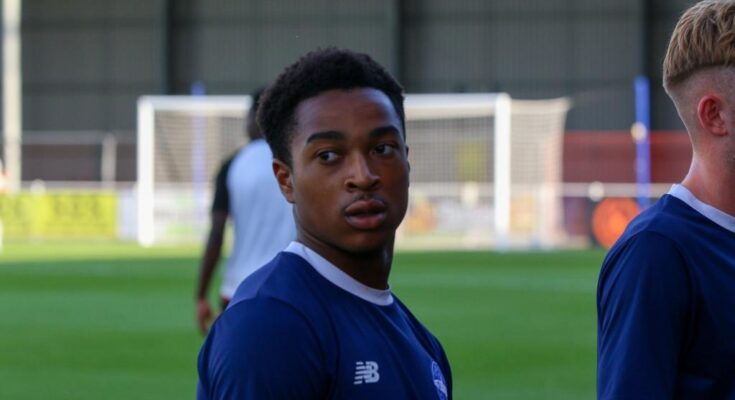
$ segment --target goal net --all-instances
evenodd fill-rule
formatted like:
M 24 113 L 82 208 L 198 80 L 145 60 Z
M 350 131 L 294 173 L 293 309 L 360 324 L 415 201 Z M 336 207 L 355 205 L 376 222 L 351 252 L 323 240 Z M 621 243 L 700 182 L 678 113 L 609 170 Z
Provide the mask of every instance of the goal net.
M 568 99 L 532 100 L 514 100 L 505 94 L 408 94 L 405 104 L 411 178 L 409 211 L 397 235 L 397 247 L 402 248 L 494 248 L 498 249 L 554 247 L 564 239 L 561 216 L 561 155 L 565 118 L 570 105 Z M 200 242 L 206 234 L 213 179 L 221 162 L 245 142 L 244 118 L 250 103 L 249 96 L 145 96 L 138 101 L 138 241 L 145 245 L 169 242 Z
M 410 148 L 409 159 L 411 163 L 411 195 L 408 215 L 400 230 L 398 243 L 401 247 L 436 248 L 541 248 L 554 247 L 563 240 L 561 187 L 562 143 L 565 120 L 570 103 L 566 98 L 543 100 L 514 100 L 505 94 L 453 94 L 449 95 L 411 95 L 406 98 L 407 140 Z
M 140 244 L 147 246 L 157 243 L 183 243 L 200 241 L 207 232 L 212 191 L 212 182 L 222 162 L 239 148 L 246 143 L 245 118 L 251 102 L 250 96 L 143 96 L 137 102 L 137 239 Z

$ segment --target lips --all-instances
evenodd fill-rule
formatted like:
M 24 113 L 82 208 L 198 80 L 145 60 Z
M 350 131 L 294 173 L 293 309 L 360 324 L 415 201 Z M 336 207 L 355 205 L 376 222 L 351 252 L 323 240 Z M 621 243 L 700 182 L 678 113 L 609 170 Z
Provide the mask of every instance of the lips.
M 352 203 L 344 210 L 344 214 L 349 225 L 357 229 L 364 230 L 377 229 L 387 217 L 387 207 L 383 202 L 376 199 L 367 199 L 365 200 L 358 200 Z

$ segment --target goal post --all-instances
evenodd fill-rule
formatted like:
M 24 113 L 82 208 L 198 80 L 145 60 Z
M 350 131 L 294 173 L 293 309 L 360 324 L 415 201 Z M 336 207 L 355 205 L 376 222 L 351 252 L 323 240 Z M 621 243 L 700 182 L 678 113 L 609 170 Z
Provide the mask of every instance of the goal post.
M 416 94 L 406 96 L 405 109 L 407 121 L 420 121 L 461 119 L 495 117 L 492 126 L 495 137 L 494 156 L 495 160 L 494 173 L 494 229 L 497 247 L 503 249 L 507 247 L 510 212 L 510 148 L 511 122 L 511 100 L 509 95 L 505 93 L 497 94 Z M 490 135 L 491 131 L 485 132 Z
M 399 233 L 398 245 L 402 247 L 435 248 L 492 248 L 500 250 L 515 248 L 550 248 L 563 244 L 561 176 L 563 136 L 566 115 L 572 103 L 566 98 L 535 100 L 517 100 L 504 93 L 481 94 L 408 95 L 405 102 L 408 143 L 410 148 L 409 159 L 412 166 L 410 210 Z
M 571 102 L 565 98 L 540 100 L 517 100 L 504 93 L 478 93 L 474 94 L 407 94 L 405 102 L 407 140 L 410 150 L 411 178 L 409 211 L 397 234 L 397 248 L 492 248 L 496 249 L 554 247 L 563 239 L 561 217 L 562 199 L 561 188 L 562 142 L 565 120 Z M 211 183 L 218 167 L 225 158 L 245 143 L 244 118 L 251 101 L 248 96 L 144 96 L 138 100 L 138 241 L 144 245 L 168 242 L 198 242 L 203 240 L 208 224 L 208 209 L 211 199 Z
M 199 239 L 207 225 L 209 184 L 222 161 L 246 142 L 245 117 L 251 103 L 251 96 L 142 96 L 137 103 L 137 240 L 143 247 L 163 242 L 191 242 Z

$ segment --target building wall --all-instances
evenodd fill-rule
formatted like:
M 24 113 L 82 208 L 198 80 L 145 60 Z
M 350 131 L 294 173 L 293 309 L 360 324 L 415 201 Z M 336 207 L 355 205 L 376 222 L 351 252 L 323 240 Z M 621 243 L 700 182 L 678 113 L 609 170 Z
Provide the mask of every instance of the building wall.
M 131 131 L 135 125 L 135 106 L 137 97 L 145 93 L 157 93 L 161 91 L 164 77 L 162 69 L 163 62 L 162 41 L 163 28 L 160 23 L 164 1 L 160 0 L 101 1 L 89 0 L 32 0 L 23 2 L 22 37 L 23 100 L 24 129 L 28 131 L 47 130 L 66 130 Z
M 406 15 L 406 74 L 403 79 L 413 91 L 505 91 L 518 98 L 541 98 L 571 96 L 575 106 L 569 116 L 568 125 L 571 129 L 619 129 L 630 124 L 632 113 L 630 88 L 635 75 L 640 72 L 641 2 L 637 0 L 605 1 L 530 0 L 524 1 L 492 1 L 470 0 L 451 2 L 439 0 L 408 0 Z
M 636 145 L 629 131 L 609 131 L 604 134 L 596 131 L 570 131 L 564 136 L 563 153 L 563 182 L 576 183 L 598 182 L 609 183 L 636 183 L 635 163 L 636 153 Z M 651 134 L 650 156 L 651 160 L 651 183 L 667 183 L 680 182 L 686 174 L 692 157 L 692 150 L 688 136 L 683 132 L 655 131 Z
M 23 39 L 25 127 L 30 130 L 133 130 L 135 98 L 142 94 L 187 93 L 193 81 L 202 80 L 211 94 L 245 93 L 272 80 L 283 67 L 308 50 L 324 45 L 335 45 L 368 52 L 400 78 L 409 92 L 458 92 L 505 91 L 518 98 L 570 96 L 576 101 L 568 122 L 570 129 L 627 129 L 632 121 L 632 81 L 636 75 L 647 71 L 653 80 L 654 128 L 676 129 L 681 127 L 660 87 L 660 63 L 674 21 L 691 0 L 522 0 L 374 0 L 307 0 L 128 0 L 24 0 L 23 5 Z
M 651 77 L 653 129 L 677 131 L 683 129 L 668 98 L 660 87 L 660 67 L 671 30 L 680 12 L 694 0 L 681 0 L 321 0 L 23 0 L 23 24 L 24 134 L 29 138 L 36 132 L 98 131 L 134 141 L 136 99 L 143 94 L 189 94 L 193 82 L 203 82 L 208 94 L 243 94 L 272 81 L 282 68 L 307 51 L 330 44 L 369 53 L 396 75 L 409 93 L 506 91 L 516 98 L 570 97 L 574 104 L 567 123 L 568 130 L 603 131 L 629 130 L 634 118 L 633 79 L 643 72 Z
M 208 92 L 222 94 L 239 94 L 246 93 L 273 80 L 282 69 L 306 52 L 321 46 L 334 45 L 368 53 L 393 72 L 397 67 L 395 61 L 397 28 L 395 20 L 397 2 L 392 0 L 310 0 L 246 1 L 236 0 L 200 1 L 172 1 L 173 57 L 174 93 L 187 93 L 191 81 L 202 80 L 206 84 Z

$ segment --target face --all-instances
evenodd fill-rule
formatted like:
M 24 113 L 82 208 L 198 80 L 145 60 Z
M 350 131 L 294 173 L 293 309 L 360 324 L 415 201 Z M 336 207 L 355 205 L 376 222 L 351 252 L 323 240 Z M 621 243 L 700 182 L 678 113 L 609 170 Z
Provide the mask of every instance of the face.
M 301 102 L 295 110 L 295 125 L 291 134 L 292 167 L 278 161 L 274 162 L 274 169 L 281 188 L 288 201 L 293 203 L 300 241 L 327 256 L 331 253 L 356 254 L 392 249 L 396 229 L 404 217 L 407 208 L 409 177 L 408 150 L 404 140 L 400 120 L 388 97 L 381 91 L 369 88 L 346 90 L 330 90 Z

